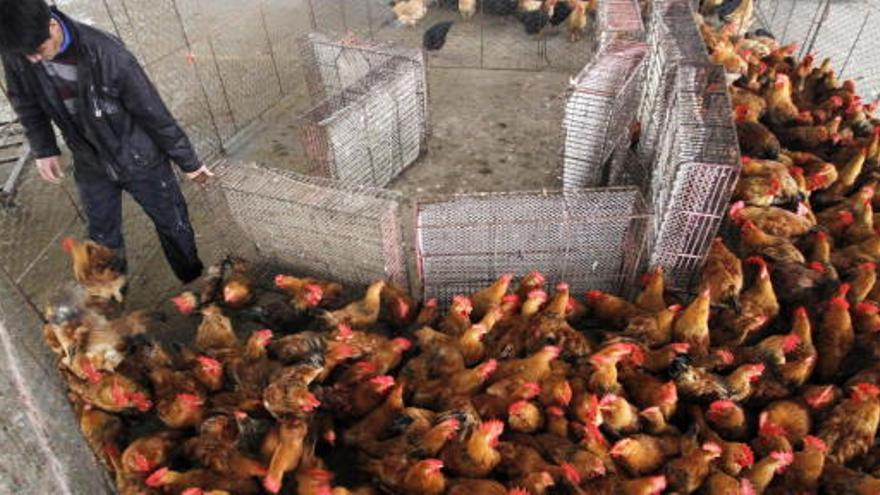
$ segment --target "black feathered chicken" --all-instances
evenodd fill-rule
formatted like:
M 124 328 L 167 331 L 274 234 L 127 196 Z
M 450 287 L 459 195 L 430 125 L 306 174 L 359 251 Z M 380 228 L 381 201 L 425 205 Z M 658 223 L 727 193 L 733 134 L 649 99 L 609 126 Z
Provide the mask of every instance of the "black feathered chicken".
M 447 35 L 454 22 L 452 21 L 443 21 L 435 24 L 426 30 L 423 36 L 423 45 L 425 50 L 432 51 L 440 50 L 445 44 Z

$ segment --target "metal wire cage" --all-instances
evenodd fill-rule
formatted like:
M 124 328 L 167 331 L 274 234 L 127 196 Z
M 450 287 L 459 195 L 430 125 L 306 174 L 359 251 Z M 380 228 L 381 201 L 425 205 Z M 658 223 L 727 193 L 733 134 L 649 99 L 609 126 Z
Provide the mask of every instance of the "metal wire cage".
M 597 15 L 599 26 L 599 46 L 604 46 L 614 40 L 619 39 L 635 41 L 645 41 L 646 35 L 641 9 L 637 0 L 608 0 L 599 2 Z
M 285 267 L 299 273 L 333 278 L 352 285 L 367 284 L 377 279 L 386 279 L 405 289 L 410 287 L 401 231 L 400 195 L 390 191 L 362 186 L 345 185 L 338 182 L 259 165 L 224 162 L 216 166 L 217 176 L 209 201 L 210 207 L 219 218 L 231 218 L 238 238 L 254 244 L 257 258 L 266 263 Z M 235 250 L 237 245 L 226 240 L 227 250 Z
M 639 76 L 648 48 L 644 43 L 624 40 L 615 40 L 606 45 L 594 61 L 579 74 L 568 91 L 562 124 L 563 140 L 563 187 L 568 188 L 595 187 L 607 184 L 609 171 L 607 163 L 613 152 L 628 135 L 627 131 L 638 102 Z
M 437 297 L 442 302 L 459 293 L 470 294 L 506 273 L 521 275 L 536 269 L 544 270 L 549 283 L 568 282 L 574 292 L 597 288 L 617 293 L 633 282 L 642 265 L 645 239 L 650 224 L 646 206 L 637 188 L 606 188 L 547 192 L 531 192 L 457 196 L 420 202 L 417 207 L 416 243 L 418 267 L 425 297 Z
M 315 105 L 300 117 L 300 137 L 313 174 L 338 180 L 344 183 L 383 187 L 418 159 L 427 146 L 427 88 L 424 62 L 420 51 L 393 47 L 385 43 L 362 42 L 352 39 L 331 42 L 324 35 L 312 34 L 303 41 L 306 79 Z

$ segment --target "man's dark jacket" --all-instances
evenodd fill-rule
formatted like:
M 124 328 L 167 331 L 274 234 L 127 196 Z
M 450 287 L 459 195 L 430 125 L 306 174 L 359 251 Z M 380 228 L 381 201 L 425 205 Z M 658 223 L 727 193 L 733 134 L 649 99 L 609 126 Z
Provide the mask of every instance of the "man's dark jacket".
M 79 96 L 77 100 L 77 115 L 70 116 L 42 64 L 32 64 L 22 56 L 3 56 L 9 100 L 20 118 L 36 158 L 60 155 L 50 119 L 58 124 L 74 156 L 75 168 L 78 180 L 87 180 L 89 176 L 107 176 L 114 180 L 122 180 L 172 160 L 185 172 L 197 171 L 200 164 L 190 141 L 168 110 L 136 59 L 117 38 L 86 25 L 74 21 L 53 9 L 72 33 L 77 59 Z

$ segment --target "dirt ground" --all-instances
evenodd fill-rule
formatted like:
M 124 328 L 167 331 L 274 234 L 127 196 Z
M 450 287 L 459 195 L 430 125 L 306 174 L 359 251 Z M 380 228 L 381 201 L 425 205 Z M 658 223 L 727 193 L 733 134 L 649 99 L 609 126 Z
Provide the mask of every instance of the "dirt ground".
M 561 162 L 560 157 L 563 96 L 570 74 L 550 71 L 536 72 L 465 69 L 429 69 L 429 115 L 431 132 L 426 153 L 389 186 L 410 196 L 421 194 L 532 190 L 560 187 Z M 246 161 L 253 160 L 305 172 L 305 162 L 296 133 L 298 100 L 288 99 L 283 107 L 266 118 L 242 145 L 231 153 L 230 159 Z

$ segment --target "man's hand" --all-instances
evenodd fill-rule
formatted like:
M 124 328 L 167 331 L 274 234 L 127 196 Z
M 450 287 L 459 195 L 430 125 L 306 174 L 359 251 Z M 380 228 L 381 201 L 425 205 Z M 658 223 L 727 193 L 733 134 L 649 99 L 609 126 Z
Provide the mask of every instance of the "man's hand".
M 214 173 L 210 171 L 207 167 L 203 165 L 197 170 L 186 174 L 188 178 L 198 184 L 204 184 L 209 178 L 214 176 Z
M 41 177 L 45 180 L 54 184 L 60 184 L 64 176 L 61 163 L 60 156 L 51 156 L 53 157 L 40 158 L 36 159 L 36 166 Z

